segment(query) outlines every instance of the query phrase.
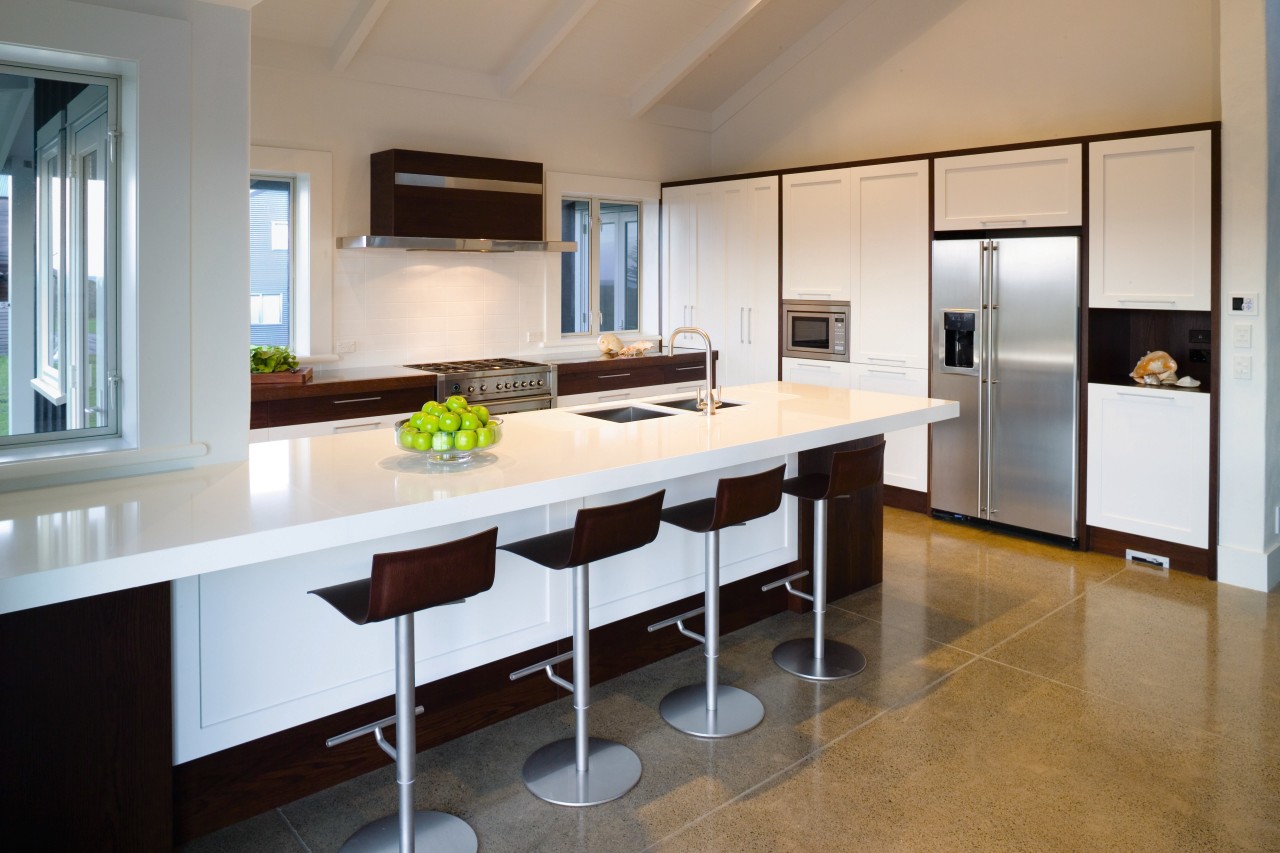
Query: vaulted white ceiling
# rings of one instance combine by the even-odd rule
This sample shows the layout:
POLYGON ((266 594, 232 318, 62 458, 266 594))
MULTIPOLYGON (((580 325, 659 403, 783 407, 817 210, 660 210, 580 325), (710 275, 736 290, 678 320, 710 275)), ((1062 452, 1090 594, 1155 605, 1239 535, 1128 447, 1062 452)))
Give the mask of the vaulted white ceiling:
POLYGON ((711 131, 876 0, 259 0, 251 4, 255 62, 279 62, 302 55, 338 74, 397 76, 396 84, 473 96, 514 99, 535 93, 607 99, 636 118, 711 131))

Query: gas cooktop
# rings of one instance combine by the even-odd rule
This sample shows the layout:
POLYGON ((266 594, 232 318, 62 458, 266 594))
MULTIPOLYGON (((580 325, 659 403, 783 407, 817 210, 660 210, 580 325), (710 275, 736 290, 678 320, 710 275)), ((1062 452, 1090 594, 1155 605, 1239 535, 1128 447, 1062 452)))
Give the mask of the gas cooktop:
POLYGON ((535 368, 542 369, 547 366, 537 363, 508 358, 491 358, 445 362, 414 364, 405 365, 405 367, 440 374, 451 374, 493 370, 498 370, 520 368, 535 368))

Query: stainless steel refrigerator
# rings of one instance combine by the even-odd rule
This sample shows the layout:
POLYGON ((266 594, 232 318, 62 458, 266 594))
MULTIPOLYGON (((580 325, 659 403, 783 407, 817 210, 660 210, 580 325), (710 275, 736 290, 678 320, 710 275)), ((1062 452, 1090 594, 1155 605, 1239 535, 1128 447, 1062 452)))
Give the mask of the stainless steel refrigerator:
POLYGON ((1077 539, 1077 440, 1079 277, 1079 246, 1077 237, 1020 236, 988 240, 938 240, 933 243, 932 345, 931 396, 960 401, 960 416, 932 426, 930 491, 933 510, 1077 539))

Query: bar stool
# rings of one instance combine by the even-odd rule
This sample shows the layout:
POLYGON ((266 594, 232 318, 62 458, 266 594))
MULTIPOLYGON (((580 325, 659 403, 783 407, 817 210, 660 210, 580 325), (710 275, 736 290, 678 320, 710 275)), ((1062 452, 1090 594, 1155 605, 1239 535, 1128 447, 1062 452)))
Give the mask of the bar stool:
POLYGON ((641 761, 633 751, 620 743, 589 736, 588 713, 590 702, 589 657, 589 564, 645 546, 656 538, 660 524, 659 517, 665 490, 632 501, 578 510, 574 527, 499 546, 503 549, 553 570, 573 569, 573 650, 510 674, 513 681, 543 669, 552 682, 573 693, 575 716, 575 736, 542 746, 527 759, 522 774, 526 786, 538 798, 557 805, 587 807, 620 798, 638 782, 641 772, 641 761), (573 682, 568 682, 554 672, 554 665, 573 659, 573 682))
POLYGON ((414 795, 416 747, 415 715, 423 710, 415 705, 414 614, 420 610, 457 602, 490 589, 494 581, 497 527, 474 535, 435 546, 373 555, 371 577, 311 591, 358 625, 395 619, 396 715, 329 739, 330 747, 372 732, 378 744, 396 763, 399 798, 398 813, 371 822, 352 835, 340 849, 354 853, 398 850, 413 853, 416 843, 426 850, 471 853, 479 848, 475 831, 457 816, 431 811, 414 811, 414 795), (382 728, 395 723, 397 736, 395 748, 386 741, 382 728))
POLYGON ((682 687, 663 697, 659 710, 664 719, 677 730, 699 737, 716 738, 737 734, 755 727, 763 719, 763 705, 754 695, 742 689, 718 684, 719 624, 719 536, 722 529, 771 514, 780 506, 785 465, 758 474, 720 479, 715 496, 667 508, 662 511, 662 520, 692 532, 703 533, 705 537, 705 583, 704 606, 649 626, 650 632, 675 624, 682 634, 703 643, 706 669, 705 683, 682 687), (705 613, 705 637, 685 628, 684 620, 705 613))
POLYGON ((866 668, 866 658, 859 650, 846 644, 824 640, 827 585, 827 502, 835 498, 846 497, 861 489, 878 484, 882 479, 885 442, 861 449, 834 452, 829 473, 811 473, 788 479, 782 484, 783 491, 802 500, 812 501, 814 521, 813 595, 793 589, 792 582, 809 574, 806 570, 766 585, 761 590, 768 590, 784 584, 790 593, 813 603, 814 637, 786 641, 776 647, 773 653, 774 662, 783 669, 802 678, 815 681, 831 681, 851 677, 866 668))

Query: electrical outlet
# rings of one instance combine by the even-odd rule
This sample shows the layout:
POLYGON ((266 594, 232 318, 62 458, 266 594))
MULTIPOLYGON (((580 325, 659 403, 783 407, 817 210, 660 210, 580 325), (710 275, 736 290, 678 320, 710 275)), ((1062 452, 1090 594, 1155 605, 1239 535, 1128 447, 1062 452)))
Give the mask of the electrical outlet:
POLYGON ((1235 355, 1233 363, 1233 378, 1240 380, 1250 380, 1252 377, 1252 359, 1250 355, 1235 355))
POLYGON ((347 353, 354 353, 357 349, 357 345, 355 340, 341 340, 336 342, 336 352, 340 354, 347 353))
POLYGON ((1233 345, 1238 348, 1246 349, 1251 348, 1252 326, 1247 323, 1236 323, 1233 327, 1233 345))
POLYGON ((526 333, 526 343, 541 343, 543 340, 543 333, 530 331, 526 333))
POLYGON ((1207 364, 1210 360, 1209 350, 1203 349, 1192 349, 1189 351, 1190 355, 1190 363, 1198 363, 1207 364))

